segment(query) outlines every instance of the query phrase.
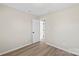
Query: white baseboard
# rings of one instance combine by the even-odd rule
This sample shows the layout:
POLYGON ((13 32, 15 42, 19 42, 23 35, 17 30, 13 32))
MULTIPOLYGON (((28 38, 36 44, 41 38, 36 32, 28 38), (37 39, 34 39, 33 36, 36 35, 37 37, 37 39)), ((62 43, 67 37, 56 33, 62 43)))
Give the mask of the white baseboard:
POLYGON ((57 48, 68 52, 79 56, 79 54, 76 52, 68 50, 58 46, 51 44, 47 42, 43 42, 49 45, 57 48))
MULTIPOLYGON (((15 51, 15 50, 25 47, 26 46, 31 44, 28 44, 16 48, 18 48, 10 49, 10 50, 0 53, 0 55, 6 54, 6 53, 12 52, 12 51, 15 51)), ((32 44, 32 43, 31 43, 32 44)))
MULTIPOLYGON (((51 44, 47 42, 44 42, 45 43, 49 45, 57 48, 72 53, 73 54, 79 55, 78 53, 65 49, 55 45, 51 44)), ((16 50, 24 47, 31 44, 28 44, 13 49, 10 49, 10 50, 0 53, 0 55, 2 55, 16 50)), ((30 43, 33 44, 33 43, 30 43)), ((43 42, 43 41, 42 41, 43 42)))

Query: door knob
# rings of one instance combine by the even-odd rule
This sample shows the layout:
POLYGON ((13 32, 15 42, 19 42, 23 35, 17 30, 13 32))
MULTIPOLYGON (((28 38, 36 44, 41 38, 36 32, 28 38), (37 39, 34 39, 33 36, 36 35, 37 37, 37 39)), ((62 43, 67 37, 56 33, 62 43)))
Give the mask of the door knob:
POLYGON ((34 34, 36 32, 31 32, 34 34))

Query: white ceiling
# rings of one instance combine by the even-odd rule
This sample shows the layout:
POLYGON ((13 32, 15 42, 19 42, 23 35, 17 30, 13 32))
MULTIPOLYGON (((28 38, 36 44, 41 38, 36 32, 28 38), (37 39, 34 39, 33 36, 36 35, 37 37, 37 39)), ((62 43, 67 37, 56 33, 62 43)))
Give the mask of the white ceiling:
POLYGON ((32 15, 39 16, 44 15, 52 11, 53 12, 58 11, 63 9, 68 8, 74 5, 77 5, 74 3, 5 3, 6 6, 7 4, 7 6, 15 8, 22 11, 31 13, 32 15))

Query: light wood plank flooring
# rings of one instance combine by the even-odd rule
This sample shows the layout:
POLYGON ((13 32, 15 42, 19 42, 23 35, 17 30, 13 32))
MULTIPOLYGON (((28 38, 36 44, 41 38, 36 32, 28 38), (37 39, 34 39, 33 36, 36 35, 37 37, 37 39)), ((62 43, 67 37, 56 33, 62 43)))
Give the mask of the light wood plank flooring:
POLYGON ((38 42, 30 45, 17 50, 3 55, 4 56, 77 56, 75 54, 69 53, 67 52, 54 47, 53 47, 41 42, 38 42))

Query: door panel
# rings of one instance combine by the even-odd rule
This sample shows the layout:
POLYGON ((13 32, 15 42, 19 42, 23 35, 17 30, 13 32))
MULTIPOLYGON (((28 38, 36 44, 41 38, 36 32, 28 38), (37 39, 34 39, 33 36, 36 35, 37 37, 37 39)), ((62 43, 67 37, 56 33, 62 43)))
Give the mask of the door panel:
POLYGON ((33 43, 40 41, 40 20, 37 20, 33 19, 32 22, 32 35, 33 43))

